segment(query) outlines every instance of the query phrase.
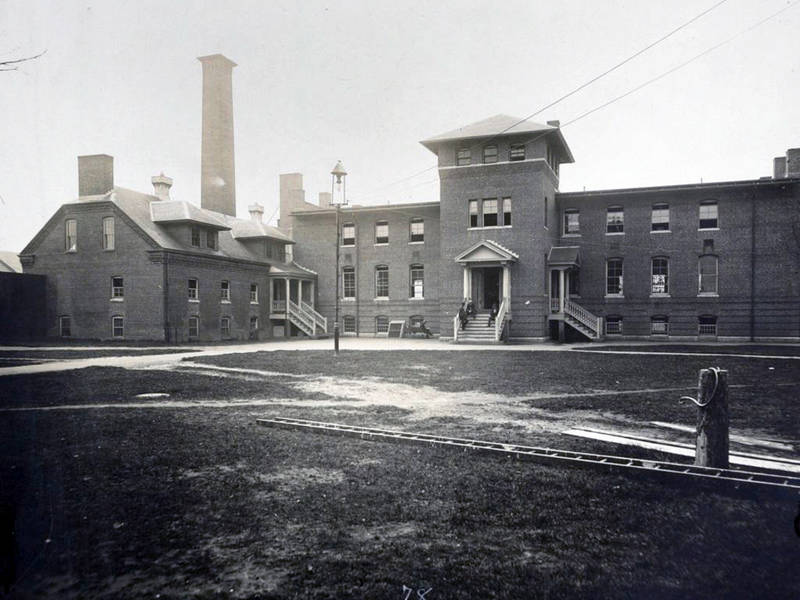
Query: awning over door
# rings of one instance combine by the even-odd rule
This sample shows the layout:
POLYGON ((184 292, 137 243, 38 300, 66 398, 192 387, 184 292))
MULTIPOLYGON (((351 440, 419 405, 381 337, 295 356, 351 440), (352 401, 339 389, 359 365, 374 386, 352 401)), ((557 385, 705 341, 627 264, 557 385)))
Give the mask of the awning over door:
POLYGON ((575 246, 571 246, 569 247, 552 247, 548 256, 548 267, 579 267, 580 265, 579 247, 575 246))

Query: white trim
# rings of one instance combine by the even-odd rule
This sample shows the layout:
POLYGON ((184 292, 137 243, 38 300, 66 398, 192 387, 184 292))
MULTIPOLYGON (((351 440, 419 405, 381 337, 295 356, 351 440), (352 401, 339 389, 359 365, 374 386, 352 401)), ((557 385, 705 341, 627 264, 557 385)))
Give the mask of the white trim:
POLYGON ((672 233, 672 230, 653 230, 651 229, 650 233, 653 234, 661 234, 672 233))
POLYGON ((408 244, 411 245, 422 245, 426 242, 422 241, 409 241, 408 244))
POLYGON ((494 226, 485 226, 467 227, 468 231, 478 230, 507 229, 511 229, 514 225, 498 225, 494 226))
POLYGON ((188 301, 190 303, 199 303, 200 301, 199 299, 193 298, 189 298, 188 301))
POLYGON ((671 298, 671 294, 667 293, 651 293, 649 297, 652 298, 671 298))
POLYGON ((608 236, 620 236, 625 234, 624 230, 623 232, 606 232, 605 235, 608 236))
POLYGON ((699 228, 698 226, 698 231, 719 231, 720 229, 719 227, 711 228, 699 228))
POLYGON ((385 302, 390 300, 391 299, 387 296, 385 297, 374 297, 373 300, 379 302, 385 302))
POLYGON ((110 298, 111 303, 112 302, 124 302, 124 297, 114 297, 110 298))

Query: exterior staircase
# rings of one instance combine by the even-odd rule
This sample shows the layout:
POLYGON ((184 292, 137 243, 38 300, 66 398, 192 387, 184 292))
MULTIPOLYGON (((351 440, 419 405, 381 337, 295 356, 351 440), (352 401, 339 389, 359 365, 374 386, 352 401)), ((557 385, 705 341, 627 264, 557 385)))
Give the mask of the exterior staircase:
POLYGON ((458 331, 457 340, 458 343, 472 344, 493 344, 498 343, 496 339, 496 330, 494 325, 489 325, 490 312, 479 312, 474 318, 470 318, 466 326, 463 330, 458 331))
POLYGON ((299 304, 289 300, 286 305, 286 313, 289 321, 293 324, 306 335, 310 337, 327 337, 327 318, 324 317, 307 303, 301 301, 299 304))

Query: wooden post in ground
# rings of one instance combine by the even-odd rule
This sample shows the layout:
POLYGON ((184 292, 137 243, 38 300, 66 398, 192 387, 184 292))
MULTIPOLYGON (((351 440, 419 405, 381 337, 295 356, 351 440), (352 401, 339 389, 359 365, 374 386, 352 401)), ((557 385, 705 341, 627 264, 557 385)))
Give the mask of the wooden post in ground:
POLYGON ((695 465, 719 468, 729 468, 729 423, 727 371, 723 370, 702 369, 699 376, 698 393, 698 401, 700 405, 698 409, 695 465))

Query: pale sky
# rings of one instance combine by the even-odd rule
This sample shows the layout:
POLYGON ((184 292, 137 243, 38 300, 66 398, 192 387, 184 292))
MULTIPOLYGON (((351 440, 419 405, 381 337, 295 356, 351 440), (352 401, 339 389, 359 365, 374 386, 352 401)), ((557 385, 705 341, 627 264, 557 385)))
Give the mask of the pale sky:
MULTIPOLYGON (((0 0, 0 60, 48 51, 42 58, 0 75, 0 250, 20 251, 61 204, 77 197, 77 155, 103 153, 114 155, 116 185, 151 193, 150 177, 162 171, 175 179, 172 198, 200 203, 201 66, 195 57, 220 52, 237 63, 233 81, 238 215, 246 217, 248 203, 263 203, 267 218, 277 209, 279 173, 303 172, 307 200, 330 188, 330 171, 339 158, 348 169, 349 200, 364 204, 439 200, 435 158, 418 141, 501 112, 523 118, 634 53, 718 1, 565 0, 405 2, 398 0, 168 2, 158 1, 48 2, 0 0)), ((800 145, 800 3, 779 16, 656 83, 564 129, 577 163, 561 167, 561 191, 749 179, 771 174, 772 158, 800 145)), ((797 0, 731 0, 604 79, 532 119, 541 122, 558 118, 564 123, 743 30, 797 0)))

